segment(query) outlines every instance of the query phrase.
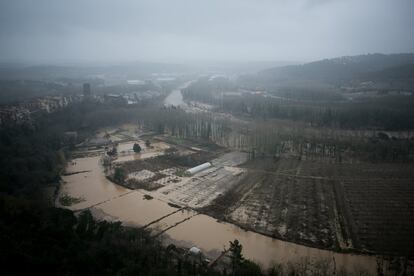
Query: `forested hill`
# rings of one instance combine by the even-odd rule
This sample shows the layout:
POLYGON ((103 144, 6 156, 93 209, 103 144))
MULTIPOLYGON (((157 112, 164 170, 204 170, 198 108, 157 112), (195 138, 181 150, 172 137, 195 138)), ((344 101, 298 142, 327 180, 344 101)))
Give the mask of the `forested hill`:
POLYGON ((307 80, 320 81, 330 83, 334 83, 353 80, 354 79, 363 79, 372 74, 374 74, 384 72, 385 75, 396 77, 413 77, 413 74, 407 74, 407 67, 403 66, 408 65, 412 66, 414 63, 414 54, 410 53, 406 54, 392 54, 388 55, 382 54, 373 54, 353 56, 347 56, 330 59, 326 59, 308 63, 301 65, 295 65, 273 68, 261 71, 257 76, 267 80, 279 81, 290 80, 307 80))
POLYGON ((410 63, 412 64, 405 64, 397 66, 386 68, 382 70, 373 72, 369 72, 359 75, 363 79, 367 79, 387 81, 394 80, 410 80, 414 82, 414 63, 410 63))

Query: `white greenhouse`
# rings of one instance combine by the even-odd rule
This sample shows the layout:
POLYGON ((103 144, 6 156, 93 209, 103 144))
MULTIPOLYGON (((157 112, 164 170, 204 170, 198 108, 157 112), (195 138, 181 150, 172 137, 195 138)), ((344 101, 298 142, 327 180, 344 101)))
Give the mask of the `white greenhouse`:
POLYGON ((205 162, 207 163, 204 163, 195 167, 189 169, 185 171, 185 174, 191 176, 208 168, 212 166, 213 165, 209 162, 205 162))

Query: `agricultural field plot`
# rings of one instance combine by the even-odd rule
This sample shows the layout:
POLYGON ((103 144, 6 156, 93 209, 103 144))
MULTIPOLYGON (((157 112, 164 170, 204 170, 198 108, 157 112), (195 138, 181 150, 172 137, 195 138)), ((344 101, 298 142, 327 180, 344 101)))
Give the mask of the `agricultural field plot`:
POLYGON ((326 177, 333 180, 347 180, 351 179, 356 180, 382 180, 386 179, 390 180, 395 179, 414 179, 414 172, 413 165, 409 163, 368 163, 364 162, 351 164, 349 163, 332 163, 312 162, 300 161, 307 164, 301 167, 301 175, 317 175, 326 177))
POLYGON ((213 199, 222 194, 240 179, 243 169, 236 167, 247 160, 248 154, 240 152, 228 152, 218 148, 216 152, 209 152, 198 148, 196 152, 190 150, 179 146, 167 154, 150 158, 121 162, 116 162, 116 166, 124 169, 128 176, 124 185, 132 189, 143 189, 154 192, 161 198, 173 203, 194 208, 198 208, 209 204, 213 199), (206 162, 212 162, 213 166, 192 176, 184 176, 185 170, 206 162), (182 154, 183 150, 186 154, 182 154))
POLYGON ((200 208, 206 206, 213 200, 223 194, 234 185, 239 182, 242 177, 243 169, 235 167, 247 161, 247 154, 239 152, 230 152, 211 161, 213 165, 212 167, 198 173, 191 177, 185 177, 180 181, 171 183, 168 185, 158 190, 160 196, 168 200, 176 203, 194 208, 200 208))
POLYGON ((392 163, 374 164, 370 163, 325 165, 317 167, 317 162, 310 166, 306 166, 306 174, 317 174, 326 175, 333 181, 336 195, 336 205, 341 215, 343 234, 354 248, 371 251, 410 255, 414 253, 414 197, 414 171, 411 163, 401 164, 392 163))
POLYGON ((168 175, 164 177, 153 182, 162 186, 166 186, 171 184, 172 183, 176 183, 182 181, 182 180, 184 178, 173 175, 168 175))
POLYGON ((252 161, 244 165, 246 171, 240 181, 225 193, 200 210, 217 218, 229 221, 248 229, 268 235, 296 242, 324 248, 369 250, 383 252, 388 248, 390 253, 395 253, 412 254, 414 225, 414 174, 410 165, 398 164, 373 164, 369 163, 345 164, 326 162, 305 161, 294 158, 283 158, 277 161, 270 159, 252 161))
POLYGON ((155 173, 148 170, 140 170, 142 171, 133 172, 129 174, 128 175, 127 179, 133 179, 139 181, 144 181, 150 179, 155 176, 155 173))
POLYGON ((405 256, 411 256, 414 252, 414 177, 410 180, 404 179, 368 180, 352 180, 342 181, 338 184, 344 196, 345 206, 345 212, 348 216, 347 221, 350 228, 353 242, 355 247, 378 252, 395 253, 405 256))
POLYGON ((229 215, 229 220, 238 222, 245 226, 252 226, 257 231, 269 235, 302 243, 308 243, 316 245, 321 245, 328 248, 334 247, 336 242, 335 231, 335 208, 333 198, 332 184, 324 180, 308 179, 301 179, 281 176, 277 177, 269 174, 259 176, 251 192, 239 202, 240 205, 233 210, 229 215))
POLYGON ((131 166, 127 167, 129 172, 125 181, 124 185, 132 189, 142 189, 150 191, 156 190, 171 183, 177 183, 183 179, 177 175, 185 169, 183 168, 174 167, 162 169, 159 168, 163 168, 168 164, 159 164, 159 167, 152 167, 153 171, 149 170, 148 168, 151 167, 151 161, 140 162, 141 168, 147 168, 136 171, 130 171, 137 167, 131 166))
POLYGON ((224 193, 239 181, 241 177, 240 175, 235 175, 233 171, 228 170, 222 167, 217 169, 213 167, 199 176, 192 177, 190 178, 186 177, 182 181, 170 183, 170 184, 158 190, 161 196, 173 202, 194 208, 200 208, 210 203, 214 199, 224 193))
MULTIPOLYGON (((212 160, 218 157, 225 152, 221 149, 215 151, 193 150, 189 150, 188 147, 183 147, 179 145, 173 145, 163 142, 159 142, 158 145, 165 145, 162 149, 162 155, 157 155, 146 158, 140 158, 129 160, 116 160, 116 163, 120 166, 124 168, 129 172, 146 169, 152 171, 163 171, 159 173, 167 175, 176 174, 178 172, 212 160), (170 149, 170 152, 165 152, 166 149, 170 149), (168 170, 174 168, 174 172, 168 170)), ((145 152, 140 154, 136 154, 142 156, 145 152)))
POLYGON ((231 152, 226 154, 225 154, 211 161, 214 166, 218 167, 222 167, 227 166, 231 167, 240 165, 246 162, 248 157, 248 154, 240 152, 231 152))
POLYGON ((297 242, 330 248, 337 246, 336 242, 334 193, 332 184, 329 180, 306 176, 296 177, 301 171, 303 164, 295 159, 287 159, 282 161, 275 162, 268 160, 248 167, 248 172, 240 182, 224 196, 216 200, 209 206, 205 208, 206 212, 247 228, 267 235, 297 242))

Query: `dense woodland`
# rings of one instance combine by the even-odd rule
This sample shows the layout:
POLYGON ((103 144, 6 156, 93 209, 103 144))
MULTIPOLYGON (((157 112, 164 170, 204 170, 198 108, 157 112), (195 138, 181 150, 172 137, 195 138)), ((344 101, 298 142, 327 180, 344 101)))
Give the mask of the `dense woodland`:
POLYGON ((411 130, 414 123, 414 112, 412 108, 414 101, 414 96, 386 96, 374 98, 363 98, 353 101, 345 100, 341 94, 324 88, 308 86, 292 86, 279 88, 275 91, 271 91, 265 95, 258 95, 240 92, 240 95, 226 95, 226 92, 235 90, 235 84, 226 79, 219 79, 209 80, 205 78, 193 84, 185 90, 184 95, 188 100, 199 101, 216 106, 218 111, 224 111, 256 119, 285 119, 304 122, 317 127, 325 127, 347 129, 362 129, 411 130))
MULTIPOLYGON (((227 87, 224 80, 214 81, 203 79, 188 88, 184 94, 187 99, 201 101, 218 106, 218 111, 226 111, 245 119, 245 123, 231 122, 231 131, 219 132, 226 139, 220 139, 211 135, 208 137, 217 143, 249 151, 255 156, 270 156, 290 152, 300 156, 304 154, 332 158, 338 161, 346 161, 345 158, 375 162, 409 162, 413 160, 414 146, 414 140, 409 136, 414 124, 414 115, 412 107, 414 103, 414 98, 403 96, 372 99, 355 103, 321 102, 302 102, 251 95, 220 97, 216 96, 227 87), (405 137, 397 137, 392 134, 386 134, 386 130, 395 130, 409 135, 405 137)), ((206 129, 215 129, 217 121, 207 123, 206 129)))

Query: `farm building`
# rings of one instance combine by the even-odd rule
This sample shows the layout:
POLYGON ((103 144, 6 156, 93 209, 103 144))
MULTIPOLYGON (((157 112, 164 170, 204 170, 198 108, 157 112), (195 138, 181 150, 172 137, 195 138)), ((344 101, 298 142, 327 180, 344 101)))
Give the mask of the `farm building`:
POLYGON ((195 167, 189 169, 185 171, 185 174, 189 176, 191 176, 208 168, 212 166, 213 165, 209 162, 205 162, 207 163, 204 163, 195 167))

